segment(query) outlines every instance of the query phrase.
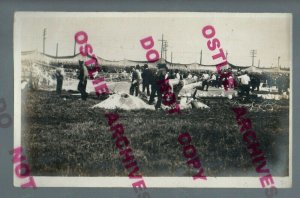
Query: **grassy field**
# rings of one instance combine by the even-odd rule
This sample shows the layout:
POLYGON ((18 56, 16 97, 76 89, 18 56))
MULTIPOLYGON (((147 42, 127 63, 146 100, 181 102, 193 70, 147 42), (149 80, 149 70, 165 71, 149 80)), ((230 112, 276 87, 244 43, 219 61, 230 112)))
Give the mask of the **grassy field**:
MULTIPOLYGON (((89 97, 87 101, 82 101, 75 97, 67 96, 65 100, 57 96, 55 92, 39 91, 30 91, 22 98, 22 145, 25 149, 32 171, 32 175, 40 176, 124 176, 128 174, 123 167, 103 113, 108 112, 102 109, 90 109, 100 101, 89 97)), ((164 111, 148 111, 144 110, 134 111, 128 111, 116 110, 120 116, 118 123, 122 123, 143 176, 191 176, 196 172, 186 166, 186 160, 182 154, 182 148, 177 141, 178 133, 188 131, 192 137, 192 143, 196 148, 207 176, 257 176, 255 169, 252 165, 250 158, 237 127, 234 113, 230 109, 233 103, 225 102, 221 103, 211 104, 210 109, 194 109, 182 111, 182 115, 169 115, 164 111)), ((250 112, 246 115, 252 120, 253 128, 257 133, 257 137, 268 161, 267 165, 274 176, 288 175, 288 126, 288 101, 272 101, 275 105, 273 110, 261 109, 257 112, 250 112)))

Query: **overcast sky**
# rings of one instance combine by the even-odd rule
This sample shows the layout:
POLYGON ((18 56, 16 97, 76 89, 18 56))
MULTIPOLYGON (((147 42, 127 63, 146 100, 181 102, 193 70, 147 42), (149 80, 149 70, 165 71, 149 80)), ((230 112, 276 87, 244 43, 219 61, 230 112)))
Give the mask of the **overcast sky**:
POLYGON ((124 59, 135 60, 146 60, 146 52, 140 45, 139 40, 150 35, 154 38, 155 44, 154 48, 160 52, 161 44, 159 40, 163 34, 169 45, 167 58, 169 62, 173 51, 173 62, 188 63, 199 63, 200 55, 200 51, 203 50, 202 64, 215 64, 220 62, 212 59, 212 55, 216 53, 208 50, 206 45, 207 39, 204 38, 201 32, 202 28, 207 25, 214 25, 216 32, 216 38, 220 39, 222 49, 228 52, 228 61, 237 65, 251 65, 252 61, 250 54, 251 49, 257 50, 257 56, 255 59, 255 66, 260 58, 260 67, 266 67, 277 66, 278 55, 280 58, 280 65, 283 67, 291 67, 291 16, 288 14, 248 14, 234 13, 230 14, 202 13, 100 13, 68 13, 64 14, 58 13, 44 14, 40 13, 30 14, 22 13, 17 15, 22 22, 21 43, 22 51, 32 50, 36 49, 42 52, 43 34, 43 29, 47 28, 46 49, 46 54, 55 55, 56 51, 56 43, 59 43, 58 56, 73 55, 75 33, 79 31, 85 31, 88 35, 88 41, 92 46, 96 55, 105 59, 114 60, 120 60, 124 59))

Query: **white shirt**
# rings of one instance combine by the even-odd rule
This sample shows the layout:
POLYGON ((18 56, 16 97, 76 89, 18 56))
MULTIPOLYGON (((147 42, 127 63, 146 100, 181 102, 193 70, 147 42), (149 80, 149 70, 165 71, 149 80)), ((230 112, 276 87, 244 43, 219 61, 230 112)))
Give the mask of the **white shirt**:
POLYGON ((216 80, 216 76, 214 75, 212 75, 211 78, 211 80, 216 80))
POLYGON ((165 79, 168 79, 169 75, 169 73, 166 73, 165 75, 165 79))
POLYGON ((239 79, 240 77, 242 85, 249 85, 250 79, 250 77, 246 74, 243 75, 238 77, 239 79))
POLYGON ((136 71, 138 75, 139 79, 142 79, 141 73, 142 74, 140 70, 138 68, 136 71))
POLYGON ((204 80, 208 80, 210 76, 209 75, 209 74, 204 73, 202 76, 204 80))

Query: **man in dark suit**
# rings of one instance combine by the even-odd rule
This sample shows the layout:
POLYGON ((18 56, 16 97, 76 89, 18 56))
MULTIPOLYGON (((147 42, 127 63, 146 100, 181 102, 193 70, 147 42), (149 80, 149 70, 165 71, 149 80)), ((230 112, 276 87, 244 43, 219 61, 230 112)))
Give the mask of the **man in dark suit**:
POLYGON ((84 62, 79 60, 79 73, 78 80, 79 78, 78 90, 81 94, 81 98, 82 100, 86 100, 86 99, 88 95, 86 91, 87 80, 88 76, 88 72, 86 66, 85 67, 84 62))
POLYGON ((157 102, 155 106, 155 109, 157 109, 161 108, 162 96, 162 89, 161 89, 164 84, 165 80, 165 76, 167 72, 167 68, 166 64, 158 64, 157 66, 158 70, 153 76, 152 80, 151 81, 151 93, 149 101, 149 104, 153 104, 156 93, 158 98, 157 101, 157 102))
POLYGON ((141 80, 139 74, 137 70, 139 69, 139 65, 135 66, 137 67, 132 67, 132 80, 130 88, 130 95, 134 95, 134 91, 135 92, 135 96, 139 96, 138 95, 140 91, 139 89, 140 81, 141 80))
POLYGON ((57 69, 55 74, 57 82, 56 89, 57 94, 60 95, 61 95, 62 88, 63 82, 63 75, 61 74, 61 70, 59 69, 57 69))
POLYGON ((151 71, 149 69, 147 64, 145 64, 144 67, 144 69, 142 73, 142 80, 143 78, 142 87, 142 92, 145 92, 145 88, 147 91, 147 96, 150 96, 150 87, 151 75, 151 71))

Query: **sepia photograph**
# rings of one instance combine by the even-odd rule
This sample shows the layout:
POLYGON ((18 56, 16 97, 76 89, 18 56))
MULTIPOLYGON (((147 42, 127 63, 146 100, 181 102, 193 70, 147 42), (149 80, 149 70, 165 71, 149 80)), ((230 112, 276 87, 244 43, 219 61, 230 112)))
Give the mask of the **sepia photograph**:
MULTIPOLYGON (((137 178, 143 178, 147 187, 267 188, 288 188, 292 186, 292 152, 292 113, 292 15, 287 13, 251 13, 125 12, 16 12, 14 19, 14 147, 22 147, 32 176, 37 187, 130 187, 137 178)), ((25 182, 14 176, 14 186, 20 186, 25 182)))

